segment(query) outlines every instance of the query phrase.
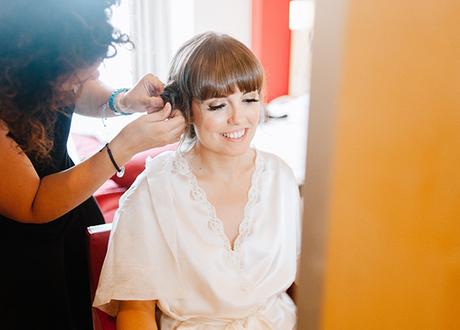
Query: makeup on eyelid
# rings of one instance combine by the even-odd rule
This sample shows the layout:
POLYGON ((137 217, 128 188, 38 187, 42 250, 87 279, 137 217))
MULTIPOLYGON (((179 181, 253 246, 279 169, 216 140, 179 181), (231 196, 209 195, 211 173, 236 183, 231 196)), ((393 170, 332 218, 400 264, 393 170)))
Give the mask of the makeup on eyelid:
POLYGON ((213 98, 201 102, 195 101, 192 107, 195 131, 198 138, 198 144, 203 148, 211 150, 214 152, 229 155, 239 155, 248 151, 253 137, 258 124, 260 110, 259 95, 257 91, 246 93, 242 93, 237 88, 234 93, 225 97, 213 98))

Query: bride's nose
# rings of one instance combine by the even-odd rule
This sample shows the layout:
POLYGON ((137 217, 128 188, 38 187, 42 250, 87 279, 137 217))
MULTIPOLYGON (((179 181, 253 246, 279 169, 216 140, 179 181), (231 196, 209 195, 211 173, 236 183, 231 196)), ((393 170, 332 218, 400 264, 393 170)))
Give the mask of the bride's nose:
POLYGON ((242 123, 243 118, 243 114, 242 110, 243 110, 240 106, 236 105, 230 105, 229 117, 228 118, 228 123, 233 125, 237 125, 241 123, 242 123))

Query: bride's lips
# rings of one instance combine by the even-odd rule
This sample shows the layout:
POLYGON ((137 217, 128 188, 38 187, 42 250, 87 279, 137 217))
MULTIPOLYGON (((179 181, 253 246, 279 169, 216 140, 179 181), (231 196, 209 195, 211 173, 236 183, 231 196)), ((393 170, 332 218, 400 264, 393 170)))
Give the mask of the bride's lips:
POLYGON ((236 130, 238 131, 226 132, 221 134, 226 140, 233 141, 237 142, 242 140, 247 136, 248 128, 243 128, 245 129, 236 130))

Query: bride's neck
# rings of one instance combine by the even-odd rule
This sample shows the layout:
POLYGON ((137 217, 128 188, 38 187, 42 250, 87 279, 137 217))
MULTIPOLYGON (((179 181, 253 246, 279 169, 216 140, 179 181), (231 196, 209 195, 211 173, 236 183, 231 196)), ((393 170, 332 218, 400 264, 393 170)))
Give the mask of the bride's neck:
POLYGON ((249 170, 253 169, 255 162, 255 150, 249 149, 243 154, 235 156, 225 155, 211 151, 201 147, 200 145, 196 145, 189 153, 189 159, 193 172, 199 177, 205 176, 208 177, 218 177, 224 180, 232 180, 236 179, 249 170))

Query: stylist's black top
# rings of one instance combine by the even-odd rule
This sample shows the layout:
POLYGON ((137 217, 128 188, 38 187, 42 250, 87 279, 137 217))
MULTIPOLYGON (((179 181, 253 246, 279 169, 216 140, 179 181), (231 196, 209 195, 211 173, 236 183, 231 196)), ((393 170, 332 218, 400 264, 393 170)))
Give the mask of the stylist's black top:
MULTIPOLYGON (((49 223, 40 225, 19 223, 0 215, 0 258, 1 262, 0 277, 0 328, 11 330, 20 329, 35 330, 74 329, 79 330, 92 329, 87 250, 86 227, 103 223, 103 217, 94 199, 90 198, 77 207, 61 217, 49 223)), ((33 159, 31 159, 40 178, 69 168, 73 165, 66 148, 71 122, 71 114, 59 113, 55 126, 55 143, 52 153, 52 163, 42 167, 33 159)))

